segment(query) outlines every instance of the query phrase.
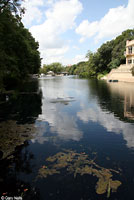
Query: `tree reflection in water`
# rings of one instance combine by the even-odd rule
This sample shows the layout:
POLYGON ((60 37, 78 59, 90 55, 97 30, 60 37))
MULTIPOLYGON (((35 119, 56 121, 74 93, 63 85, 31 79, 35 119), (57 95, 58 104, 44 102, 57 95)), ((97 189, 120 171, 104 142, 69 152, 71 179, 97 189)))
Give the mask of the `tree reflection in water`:
POLYGON ((114 113, 115 117, 117 117, 122 121, 129 122, 133 122, 134 120, 134 84, 132 83, 116 82, 118 83, 108 83, 104 81, 90 80, 89 81, 91 93, 94 97, 96 97, 99 102, 101 107, 104 111, 106 110, 110 112, 114 113))
POLYGON ((14 154, 14 157, 9 159, 5 159, 0 161, 0 170, 1 174, 0 181, 0 196, 4 195, 2 194, 7 194, 5 195, 11 197, 16 196, 20 196, 24 199, 28 200, 33 199, 37 200, 41 198, 39 198, 39 193, 38 189, 33 186, 32 181, 30 184, 28 181, 24 181, 19 178, 18 179, 18 174, 31 174, 33 171, 33 167, 31 163, 31 161, 34 157, 32 153, 27 150, 28 144, 29 146, 28 142, 25 142, 24 144, 16 148, 16 150, 14 154))
POLYGON ((17 196, 21 196, 25 199, 39 199, 39 193, 35 187, 33 187, 32 183, 24 180, 24 179, 18 178, 20 174, 31 174, 33 170, 33 166, 31 165, 31 161, 33 158, 33 154, 27 150, 28 145, 28 140, 31 139, 36 130, 34 124, 36 119, 41 112, 41 99, 42 95, 39 89, 38 85, 38 81, 30 82, 26 83, 22 86, 17 91, 8 93, 9 94, 3 94, 3 96, 0 100, 0 111, 1 109, 0 118, 0 176, 0 196, 5 195, 10 197, 17 196), (5 98, 8 96, 8 99, 5 98))

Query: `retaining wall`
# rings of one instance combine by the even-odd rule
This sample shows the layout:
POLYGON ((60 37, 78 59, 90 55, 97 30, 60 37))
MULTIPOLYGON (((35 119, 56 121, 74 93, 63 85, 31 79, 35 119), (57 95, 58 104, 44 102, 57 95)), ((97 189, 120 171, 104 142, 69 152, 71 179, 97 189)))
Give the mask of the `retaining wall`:
POLYGON ((134 82, 134 76, 132 76, 132 74, 131 70, 134 65, 129 65, 123 64, 125 65, 121 65, 116 69, 112 69, 110 73, 107 75, 107 79, 108 81, 110 80, 114 81, 112 80, 116 80, 126 82, 134 82))

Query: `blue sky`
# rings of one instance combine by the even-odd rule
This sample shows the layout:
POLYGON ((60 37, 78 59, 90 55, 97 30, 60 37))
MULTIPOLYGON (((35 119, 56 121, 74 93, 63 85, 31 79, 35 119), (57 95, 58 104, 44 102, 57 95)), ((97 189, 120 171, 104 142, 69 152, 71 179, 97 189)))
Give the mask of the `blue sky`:
POLYGON ((26 9, 26 12, 23 18, 23 22, 25 26, 29 29, 32 34, 39 43, 42 60, 42 64, 52 63, 53 62, 60 62, 65 65, 72 64, 85 60, 85 56, 88 50, 95 52, 101 45, 103 43, 114 38, 120 34, 125 30, 134 28, 134 0, 72 0, 26 0, 23 4, 26 9))

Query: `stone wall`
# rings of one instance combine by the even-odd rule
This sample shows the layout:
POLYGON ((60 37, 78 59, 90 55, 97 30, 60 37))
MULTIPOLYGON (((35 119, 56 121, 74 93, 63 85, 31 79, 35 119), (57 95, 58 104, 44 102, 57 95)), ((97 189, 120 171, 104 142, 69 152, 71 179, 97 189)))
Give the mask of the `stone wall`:
POLYGON ((111 81, 116 80, 126 82, 134 82, 134 76, 132 76, 132 74, 131 69, 134 65, 132 65, 128 64, 130 65, 123 64, 125 65, 121 65, 116 69, 112 69, 110 73, 107 75, 107 79, 108 81, 113 80, 111 81))

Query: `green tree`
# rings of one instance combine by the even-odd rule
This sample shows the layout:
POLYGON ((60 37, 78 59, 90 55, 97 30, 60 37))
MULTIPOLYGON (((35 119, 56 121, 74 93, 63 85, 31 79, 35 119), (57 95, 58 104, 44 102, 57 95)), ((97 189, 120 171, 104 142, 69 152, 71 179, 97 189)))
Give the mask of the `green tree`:
MULTIPOLYGON (((5 87, 13 85, 24 80, 29 76, 27 75, 34 73, 38 73, 40 66, 41 62, 40 55, 39 50, 38 52, 39 45, 32 36, 30 32, 25 28, 24 27, 20 19, 17 14, 17 16, 12 14, 9 6, 6 7, 6 6, 2 4, 1 8, 0 19, 0 86, 1 88, 5 86, 5 87)), ((13 1, 5 1, 8 2, 8 3, 13 1)))
POLYGON ((44 63, 43 68, 40 68, 40 73, 48 74, 46 73, 49 71, 53 71, 55 74, 60 73, 65 70, 65 69, 61 63, 57 62, 53 63, 47 65, 45 64, 44 63))
POLYGON ((108 73, 111 69, 116 68, 121 64, 125 64, 125 58, 124 53, 126 46, 126 41, 134 39, 134 30, 126 30, 119 36, 113 40, 112 40, 101 45, 102 46, 98 49, 96 53, 92 53, 91 51, 88 51, 87 55, 89 68, 89 76, 92 76, 97 77, 98 75, 108 73))
POLYGON ((104 75, 110 71, 111 69, 116 68, 121 64, 125 64, 125 58, 124 53, 126 46, 126 41, 129 40, 133 40, 134 38, 134 29, 130 30, 127 30, 123 32, 123 33, 113 40, 107 42, 101 45, 95 53, 94 53, 89 50, 86 55, 86 58, 88 58, 88 61, 86 62, 79 63, 68 68, 66 69, 68 70, 70 74, 76 74, 80 76, 81 77, 100 77, 103 75, 104 75))
POLYGON ((21 8, 21 4, 23 0, 1 0, 0 3, 0 14, 4 12, 6 10, 10 10, 11 13, 15 13, 16 15, 20 15, 20 17, 23 13, 24 15, 25 10, 22 6, 21 8))

